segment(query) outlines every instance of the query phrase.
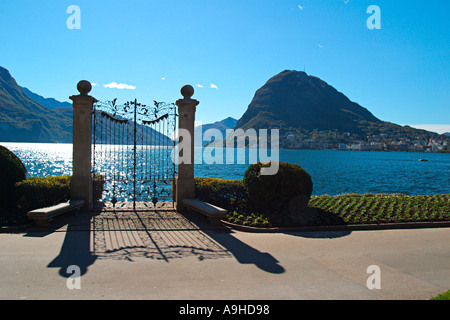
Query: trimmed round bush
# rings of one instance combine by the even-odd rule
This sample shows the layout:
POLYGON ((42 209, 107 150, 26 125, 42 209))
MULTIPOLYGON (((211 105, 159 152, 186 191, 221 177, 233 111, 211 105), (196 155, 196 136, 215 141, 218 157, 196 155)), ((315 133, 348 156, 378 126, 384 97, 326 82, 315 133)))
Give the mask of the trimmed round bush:
POLYGON ((304 211, 307 207, 312 194, 313 186, 311 175, 298 165, 282 162, 278 162, 279 168, 277 173, 273 175, 261 175, 261 168, 268 167, 272 165, 276 165, 276 163, 268 162, 262 163, 260 162, 249 166, 245 173, 243 182, 248 192, 250 204, 255 210, 272 215, 284 214, 288 213, 293 214, 304 211))
POLYGON ((15 183, 26 179, 26 168, 22 162, 15 154, 5 147, 0 145, 0 203, 1 203, 7 206, 12 206, 15 202, 14 191, 14 187, 15 183))

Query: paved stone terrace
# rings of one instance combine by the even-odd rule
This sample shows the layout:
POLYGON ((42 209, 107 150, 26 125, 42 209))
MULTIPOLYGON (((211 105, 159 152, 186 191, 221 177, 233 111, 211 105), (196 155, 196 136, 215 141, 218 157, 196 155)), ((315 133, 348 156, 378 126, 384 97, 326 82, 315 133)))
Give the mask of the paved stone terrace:
MULTIPOLYGON (((58 233, 66 233, 69 243, 74 242, 89 243, 89 254, 99 259, 130 260, 141 257, 166 261, 176 258, 180 258, 188 256, 196 256, 199 260, 214 259, 232 256, 228 250, 207 236, 205 231, 210 230, 217 232, 227 232, 227 228, 220 226, 211 226, 202 216, 178 214, 171 203, 165 203, 154 208, 152 203, 137 203, 134 211, 132 203, 119 203, 113 208, 112 204, 107 203, 97 207, 90 213, 74 213, 54 219, 47 230, 40 229, 41 232, 58 233), (90 236, 81 236, 87 232, 90 236), (71 238, 78 239, 72 242, 71 238)), ((34 231, 40 231, 36 227, 34 231)))
POLYGON ((250 299, 427 299, 448 290, 450 275, 449 252, 450 234, 446 228, 403 230, 313 232, 295 232, 268 234, 259 234, 230 231, 223 227, 214 229, 198 216, 179 215, 172 210, 130 210, 122 207, 123 210, 103 210, 89 214, 75 213, 55 219, 49 229, 28 230, 26 234, 0 234, 0 267, 2 279, 0 283, 0 299, 250 299), (82 276, 82 290, 67 290, 66 281, 70 265, 80 266, 82 276), (379 265, 382 277, 380 290, 367 289, 367 268, 372 265, 379 265))
POLYGON ((118 231, 136 230, 157 231, 167 231, 196 230, 212 228, 205 219, 199 216, 184 215, 176 212, 172 203, 167 203, 157 204, 156 208, 150 203, 141 202, 136 204, 136 209, 133 209, 133 205, 130 201, 129 203, 118 203, 114 206, 110 203, 98 204, 91 213, 74 213, 59 217, 52 221, 49 228, 53 231, 64 231, 68 229, 75 231, 113 230, 118 231))

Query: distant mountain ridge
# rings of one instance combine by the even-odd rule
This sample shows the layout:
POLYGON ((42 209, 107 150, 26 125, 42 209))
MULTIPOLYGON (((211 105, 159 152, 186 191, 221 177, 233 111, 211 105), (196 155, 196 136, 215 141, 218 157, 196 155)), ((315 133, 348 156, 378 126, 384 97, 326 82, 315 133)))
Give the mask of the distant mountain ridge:
POLYGON ((72 108, 72 104, 68 102, 61 102, 53 98, 45 98, 42 96, 33 92, 28 89, 24 87, 21 87, 24 93, 36 102, 50 109, 63 108, 72 108))
MULTIPOLYGON (((289 133, 293 133, 299 137, 304 133, 314 137, 317 132, 325 131, 330 132, 338 131, 352 136, 352 141, 359 139, 364 140, 370 135, 377 135, 391 133, 426 134, 426 140, 438 135, 427 131, 382 121, 374 116, 370 111, 356 103, 351 101, 342 93, 318 78, 299 71, 286 70, 266 81, 265 85, 258 90, 243 116, 238 120, 230 117, 220 121, 195 128, 195 133, 203 136, 203 132, 212 128, 219 130, 225 139, 227 129, 267 129, 276 128, 280 129, 281 140, 289 133)), ((18 85, 7 69, 0 67, 0 142, 51 142, 72 143, 72 105, 67 102, 60 102, 52 98, 45 98, 18 85)), ((446 133, 440 136, 450 137, 450 133, 446 133)), ((349 142, 342 139, 342 143, 349 142)), ((211 143, 205 140, 204 144, 211 143)), ((282 148, 286 145, 281 142, 282 148)))
POLYGON ((30 98, 11 75, 7 69, 0 67, 0 141, 7 142, 53 142, 68 143, 72 142, 72 110, 68 108, 59 108, 51 110, 30 98))
MULTIPOLYGON (((71 103, 58 101, 52 98, 45 98, 23 87, 19 86, 8 70, 0 66, 0 142, 26 142, 49 143, 72 143, 73 129, 73 109, 71 103)), ((137 127, 142 136, 141 139, 151 145, 165 144, 170 144, 173 140, 152 128, 146 130, 142 130, 142 125, 138 124, 137 127)), ((107 127, 103 132, 96 135, 97 141, 110 141, 126 143, 117 132, 115 137, 111 138, 111 127, 107 127), (107 136, 109 140, 105 140, 107 136)), ((127 125, 130 131, 134 129, 132 120, 127 125)))
MULTIPOLYGON (((229 129, 233 129, 236 125, 238 121, 238 120, 231 117, 216 122, 215 123, 205 124, 196 127, 194 132, 195 136, 199 137, 199 134, 203 139, 203 133, 208 130, 211 129, 216 129, 220 131, 222 135, 223 138, 226 138, 226 130, 229 129)), ((208 144, 212 141, 202 141, 203 146, 208 144)))

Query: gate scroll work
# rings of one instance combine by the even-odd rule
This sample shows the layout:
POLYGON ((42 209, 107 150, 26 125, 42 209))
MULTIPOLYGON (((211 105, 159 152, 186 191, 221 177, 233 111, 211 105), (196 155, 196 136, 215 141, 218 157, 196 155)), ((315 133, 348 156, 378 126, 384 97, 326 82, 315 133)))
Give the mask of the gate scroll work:
MULTIPOLYGON (((172 190, 172 183, 177 173, 177 167, 175 157, 177 123, 177 110, 175 104, 154 101, 153 105, 140 104, 137 100, 127 102, 123 105, 117 104, 117 99, 111 101, 95 102, 92 113, 92 175, 103 175, 105 183, 101 201, 103 205, 102 210, 107 209, 117 210, 121 209, 140 210, 138 209, 174 208, 174 196, 172 190)), ((94 190, 96 190, 94 178, 94 190)))

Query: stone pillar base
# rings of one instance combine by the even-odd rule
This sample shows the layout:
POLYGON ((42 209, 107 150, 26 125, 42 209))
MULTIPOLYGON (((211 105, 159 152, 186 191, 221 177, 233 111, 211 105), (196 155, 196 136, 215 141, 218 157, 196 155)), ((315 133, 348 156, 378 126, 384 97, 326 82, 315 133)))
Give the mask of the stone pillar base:
POLYGON ((177 212, 181 212, 185 211, 185 207, 183 205, 182 200, 185 199, 195 199, 195 182, 193 178, 179 178, 178 176, 177 180, 176 191, 176 206, 177 212))
POLYGON ((88 213, 93 206, 93 189, 92 178, 89 176, 72 176, 70 186, 71 192, 70 196, 71 200, 83 200, 85 205, 80 209, 88 213))

